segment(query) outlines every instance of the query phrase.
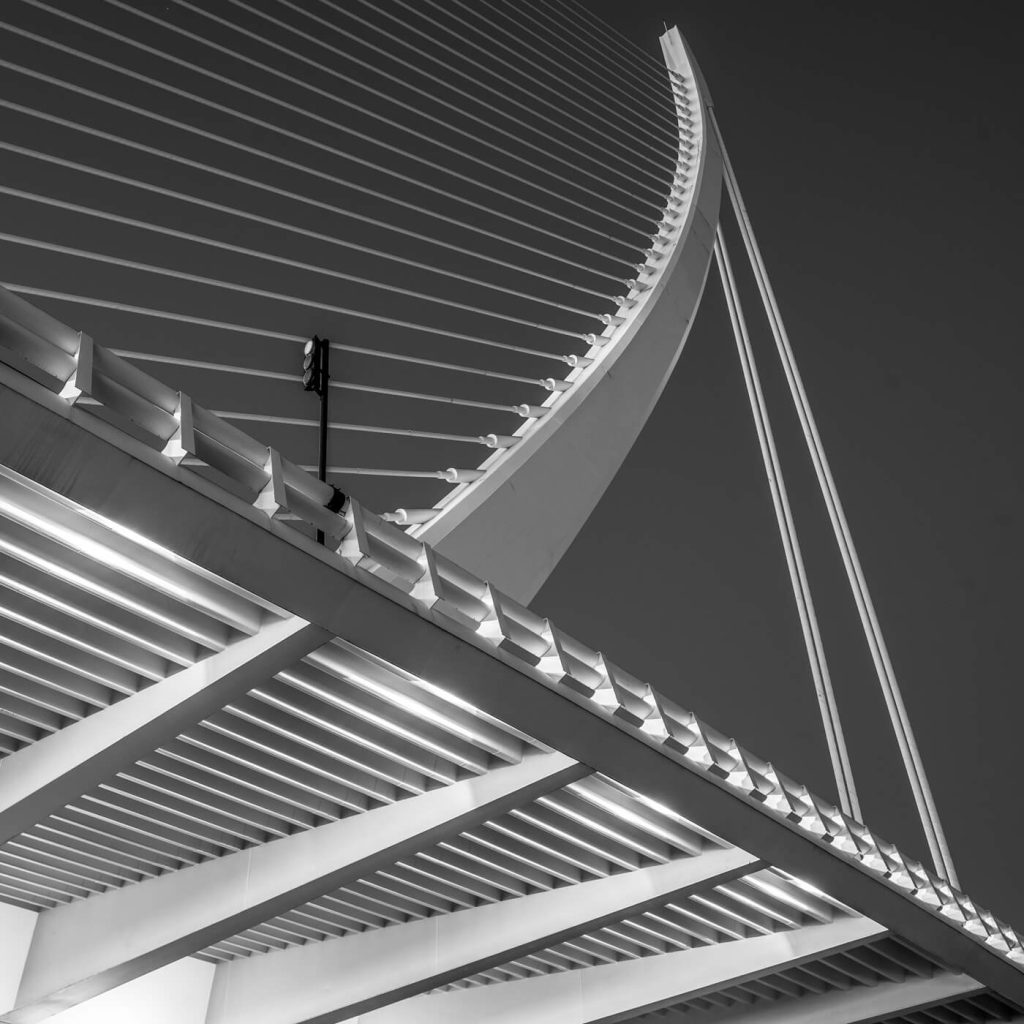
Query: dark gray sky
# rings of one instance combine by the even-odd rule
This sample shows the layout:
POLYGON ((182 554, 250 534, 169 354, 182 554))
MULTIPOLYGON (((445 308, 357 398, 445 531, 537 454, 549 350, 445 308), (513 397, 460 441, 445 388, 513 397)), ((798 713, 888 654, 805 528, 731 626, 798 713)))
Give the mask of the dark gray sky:
MULTIPOLYGON (((1011 5, 981 3, 969 13, 954 3, 849 4, 689 2, 591 6, 635 39, 656 37, 663 20, 680 25, 705 74, 791 336, 910 712, 962 883, 975 899, 1018 926, 1024 923, 1024 894, 1019 881, 1022 690, 1019 651, 1024 513, 1022 367, 1019 305, 1022 231, 1019 74, 1011 5)), ((751 748, 821 792, 832 792, 827 758, 779 541, 720 288, 714 277, 675 375, 625 466, 534 605, 751 748)), ((926 852, 858 622, 767 334, 759 322, 755 342, 808 561, 866 820, 882 835, 924 859, 926 852)), ((757 320, 757 293, 748 278, 745 295, 748 320, 757 320)))

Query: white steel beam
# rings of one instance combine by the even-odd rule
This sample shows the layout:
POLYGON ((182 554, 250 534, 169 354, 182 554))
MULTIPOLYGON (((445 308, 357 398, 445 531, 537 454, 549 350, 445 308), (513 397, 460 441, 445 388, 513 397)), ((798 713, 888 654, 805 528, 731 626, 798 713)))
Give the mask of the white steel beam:
POLYGON ((212 656, 18 751, 5 760, 0 775, 0 844, 10 840, 138 759, 159 747, 251 688, 272 678, 279 671, 290 666, 331 639, 330 632, 301 618, 292 616, 264 624, 255 635, 238 641, 212 656))
POLYGON ((190 957, 185 958, 62 1012, 52 1019, 52 1024, 204 1024, 214 971, 213 965, 190 957))
POLYGON ((668 863, 381 930, 311 944, 218 965, 207 1024, 319 1024, 344 1019, 401 1000, 545 948, 608 923, 757 871, 762 863, 742 850, 716 849, 668 863))
MULTIPOLYGON (((929 978, 912 977, 900 982, 885 982, 872 986, 857 986, 850 989, 768 1003, 745 1010, 740 1009, 724 1018, 731 1024, 861 1024, 875 1024, 891 1017, 923 1010, 953 1000, 981 993, 985 987, 966 974, 942 973, 929 978)), ((719 1011, 706 1015, 687 1012, 685 1019, 693 1024, 701 1024, 704 1015, 717 1022, 723 1019, 719 1011)))
MULTIPOLYGON (((769 974, 881 937, 886 929, 865 918, 844 918, 795 930, 534 978, 418 996, 362 1016, 359 1024, 471 1024, 485 1020, 490 1024, 611 1024, 769 974)), ((324 1024, 339 1017, 323 1018, 324 1024)))
POLYGON ((562 754, 535 754, 517 764, 263 845, 43 912, 39 917, 14 1010, 2 1018, 9 1024, 31 1024, 323 895, 395 861, 587 775, 591 770, 562 754))

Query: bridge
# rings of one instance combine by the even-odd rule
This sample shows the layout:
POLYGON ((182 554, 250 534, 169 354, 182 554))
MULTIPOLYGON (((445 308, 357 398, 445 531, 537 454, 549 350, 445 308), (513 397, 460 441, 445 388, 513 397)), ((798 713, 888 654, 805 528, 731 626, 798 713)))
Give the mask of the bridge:
POLYGON ((1024 1020, 1024 945, 1019 934, 961 891, 891 660, 706 83, 678 30, 662 35, 660 67, 566 4, 543 4, 513 33, 508 9, 431 2, 433 23, 404 3, 171 5, 162 12, 115 0, 73 10, 20 0, 5 15, 4 72, 31 86, 5 93, 5 252, 22 253, 0 296, 0 1018, 9 1024, 144 1021, 188 1024, 465 1021, 967 1021, 1024 1020), (834 797, 819 795, 528 607, 624 460, 676 364, 711 274, 724 288, 832 763, 834 797), (729 203, 782 362, 920 816, 932 863, 919 863, 865 825, 720 209, 729 203), (327 434, 363 437, 356 462, 311 464, 309 398, 298 385, 299 345, 328 335, 332 378, 321 387, 327 434), (608 127, 602 153, 571 168, 558 146, 602 116, 633 132, 628 147, 608 127), (456 81, 493 95, 493 123, 448 96, 456 81), (558 80, 564 102, 524 102, 523 79, 548 95, 558 80), (59 131, 61 154, 34 141, 40 121, 59 131), (563 46, 572 25, 588 29, 577 50, 563 46))

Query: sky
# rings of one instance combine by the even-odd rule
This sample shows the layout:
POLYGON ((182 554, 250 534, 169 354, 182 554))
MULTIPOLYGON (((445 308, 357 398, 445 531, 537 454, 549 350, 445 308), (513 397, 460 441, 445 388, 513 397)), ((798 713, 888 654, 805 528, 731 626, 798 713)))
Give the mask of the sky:
MULTIPOLYGON (((1024 706, 1019 651, 1024 511, 1022 359, 1019 307, 1022 227, 1019 81, 1009 5, 981 3, 966 18, 961 4, 904 2, 900 4, 690 2, 590 6, 632 39, 654 39, 665 22, 679 25, 703 71, 782 310, 861 558, 962 884, 976 900, 1019 927, 1024 923, 1019 851, 1024 832, 1019 763, 1024 706)), ((719 284, 713 276, 675 374, 625 465, 534 605, 573 634, 599 639, 608 655, 818 792, 833 794, 828 759, 763 470, 719 284)), ((922 860, 927 857, 889 722, 750 275, 742 297, 777 434, 866 822, 922 860)), ((729 234, 734 263, 740 263, 738 235, 729 234)))
MULTIPOLYGON (((663 23, 679 24, 703 71, 785 317, 965 890, 999 916, 1024 927, 1024 891, 1017 881, 1022 696, 1017 642, 1021 614, 1022 428, 1019 277, 1021 131, 1012 5, 905 1, 897 5, 703 0, 615 3, 587 3, 655 59, 663 23)), ((287 265, 6 193, 0 195, 1 230, 245 284, 260 295, 0 241, 0 280, 250 326, 242 332, 46 297, 38 302, 108 346, 174 358, 149 370, 209 408, 248 415, 244 428, 297 461, 315 461, 311 427, 270 423, 267 412, 313 420, 317 410, 295 382, 194 369, 183 358, 296 374, 301 341, 315 332, 352 345, 423 355, 429 336, 341 311, 354 308, 537 348, 529 358, 444 338, 446 359, 539 377, 568 343, 562 336, 372 288, 337 274, 362 275, 540 320, 496 282, 554 301, 561 285, 449 249, 442 257, 407 232, 437 232, 437 220, 369 194, 377 188, 471 223, 443 222, 447 242, 529 264, 524 241, 581 261, 580 247, 509 219, 536 215, 484 185, 513 189, 506 177, 452 182, 422 161, 445 161, 446 143, 493 162, 496 143, 601 193, 573 206, 547 194, 533 198, 557 211, 545 228, 594 240, 595 217, 618 218, 622 195, 592 176, 622 139, 605 129, 600 106, 573 109, 584 140, 552 139, 541 110, 516 109, 505 133, 466 121, 492 145, 478 146, 416 116, 417 143, 374 117, 409 118, 416 105, 450 118, 438 96, 483 118, 513 90, 507 81, 490 94, 466 88, 457 71, 481 76, 470 47, 442 50, 418 36, 414 44, 453 67, 440 82, 421 74, 401 41, 432 20, 465 33, 466 5, 345 0, 346 19, 375 7, 398 16, 382 34, 362 23, 347 37, 287 14, 306 36, 275 30, 229 1, 75 5, 75 15, 153 47, 149 52, 51 11, 11 0, 1 14, 28 35, 0 30, 2 59, 66 77, 74 88, 0 68, 0 179, 9 186, 291 259, 287 265), (28 154, 28 148, 289 223, 288 229, 199 206, 28 154), (163 155, 12 110, 14 101, 160 149, 163 155), (364 247, 387 249, 491 284, 474 284, 368 254, 364 247), (86 94, 88 88, 179 120, 177 127, 86 94), (149 75, 257 118, 246 119, 154 84, 149 75), (420 90, 374 108, 363 85, 390 92, 399 86, 420 90), (343 216, 342 207, 401 225, 404 235, 343 216), (260 180, 258 187, 186 162, 192 159, 260 180), (172 53, 225 76, 223 82, 160 56, 172 53), (406 156, 356 138, 353 129, 413 151, 406 156), (402 185, 347 152, 407 174, 402 185), (370 115, 337 106, 348 98, 369 104, 370 115), (367 49, 366 40, 384 38, 393 56, 367 49), (47 40, 107 60, 91 63, 47 40), (501 249, 480 227, 518 243, 501 249), (261 69, 211 45, 260 59, 261 69), (138 11, 194 33, 184 37, 138 11), (465 198, 495 209, 466 213, 465 198)), ((740 371, 719 287, 713 275, 679 364, 637 445, 533 607, 816 791, 833 797, 827 754, 740 371)), ((927 857, 886 713, 749 273, 738 269, 867 823, 912 855, 927 857)), ((472 434, 515 429, 515 417, 346 391, 334 394, 334 419, 472 434)), ((522 383, 452 376, 345 351, 331 358, 339 380, 505 402, 524 400, 522 383)), ((337 431, 331 464, 410 466, 409 439, 337 431)), ((435 482, 335 476, 375 510, 432 503, 441 495, 435 482)), ((449 442, 417 439, 415 456, 425 467, 449 466, 449 442)), ((543 9, 549 0, 494 3, 508 16, 543 9)), ((580 318, 547 305, 551 323, 572 333, 580 318)), ((562 262, 551 278, 593 279, 562 262)), ((454 444, 472 466, 487 453, 454 444)), ((735 264, 741 264, 734 225, 727 223, 735 264)), ((637 104, 638 125, 658 115, 637 104)))

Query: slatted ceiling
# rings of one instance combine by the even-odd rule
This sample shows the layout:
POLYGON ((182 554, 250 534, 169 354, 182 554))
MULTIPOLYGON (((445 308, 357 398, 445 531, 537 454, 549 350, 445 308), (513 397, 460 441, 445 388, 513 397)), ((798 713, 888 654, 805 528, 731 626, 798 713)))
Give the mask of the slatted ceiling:
MULTIPOLYGON (((849 913, 830 905, 806 903, 807 893, 795 892, 788 881, 770 869, 765 870, 621 920, 510 962, 444 986, 445 990, 587 967, 794 929, 816 919, 830 920, 835 913, 849 913), (805 905, 814 911, 814 917, 803 912, 805 905)), ((763 981, 766 997, 776 997, 781 993, 797 994, 825 984, 809 975, 801 980, 798 971, 794 976, 763 981)), ((826 967, 839 979, 861 975, 875 982, 880 973, 852 962, 826 967)), ((889 951, 875 963, 887 970, 899 969, 886 966, 890 960, 900 963, 898 955, 889 951)), ((757 989, 743 995, 749 1001, 757 995, 757 989)), ((735 996, 723 996, 722 1000, 735 1001, 735 996)), ((903 959, 912 960, 914 955, 906 952, 903 959)), ((865 956, 879 956, 870 950, 865 956)))
POLYGON ((143 871, 116 861, 108 856, 102 856, 81 850, 73 850, 57 835, 42 834, 35 836, 23 836, 6 844, 8 850, 38 865, 49 865, 58 867, 67 872, 79 872, 82 878, 103 882, 106 887, 115 887, 140 881, 147 877, 156 877, 156 871, 152 869, 143 871))
POLYGON ((108 864, 118 873, 132 879, 142 880, 182 866, 181 860, 156 850, 152 844, 139 843, 129 834, 109 827, 105 830, 98 828, 91 819, 71 812, 52 816, 48 822, 40 823, 30 832, 19 837, 19 841, 27 848, 57 849, 69 861, 81 860, 90 865, 100 861, 108 864))
POLYGON ((266 687, 258 687, 251 691, 251 698, 271 708, 277 708, 330 733, 340 739, 376 751, 424 780, 416 789, 428 789, 431 781, 446 784, 461 778, 486 772, 490 765, 488 756, 466 744, 447 742, 448 738, 436 731, 416 730, 412 724, 392 723, 355 702, 348 701, 332 692, 330 686, 320 686, 310 683, 304 672, 280 675, 266 687))
POLYGON ((878 1019, 878 1024, 966 1024, 989 1024, 989 1022, 1006 1021, 1019 1019, 1019 1011, 1010 1004, 992 992, 987 991, 979 994, 958 998, 923 1010, 878 1019))
POLYGON ((107 660, 76 649, 60 641, 53 640, 19 623, 8 620, 0 625, 0 644, 46 666, 45 671, 58 681, 65 681, 77 675, 94 682, 117 694, 127 695, 137 692, 142 682, 137 674, 107 660))
POLYGON ((50 608, 29 596, 5 587, 0 591, 0 629, 12 628, 45 637, 48 649, 67 648, 88 657, 100 658, 147 680, 154 681, 164 678, 170 670, 166 659, 150 651, 131 645, 115 636, 105 635, 89 623, 80 620, 58 609, 50 608))
MULTIPOLYGON (((442 766, 433 753, 420 751, 418 756, 433 761, 433 778, 408 770, 394 749, 387 753, 359 747, 353 733, 343 738, 304 736, 308 743, 319 743, 326 762, 329 750, 334 759, 334 780, 342 789, 320 786, 341 799, 355 787, 374 798, 356 807, 353 801, 324 803, 324 793, 303 791, 302 779, 284 765, 274 785, 261 789, 262 774, 251 770, 244 785, 238 781, 238 761, 220 756, 215 742, 203 742, 209 722, 198 728, 198 746, 186 736, 173 743, 169 752, 161 750, 140 760, 31 831, 15 865, 2 864, 22 882, 30 881, 20 869, 24 860, 47 885, 30 890, 36 898, 63 902, 165 870, 180 868, 278 838, 337 817, 440 784, 439 776, 454 782, 458 774, 454 765, 442 766), (126 869, 106 877, 95 874, 91 858, 97 853, 126 869), (47 849, 55 842, 70 853, 57 864, 47 849), (401 778, 406 789, 392 783, 401 778)), ((443 856, 428 854, 403 866, 401 880, 422 904, 427 892, 441 891, 451 904, 469 905, 526 890, 525 882, 447 850, 443 856)), ((272 746, 279 737, 268 729, 262 743, 251 748, 253 761, 272 755, 287 760, 288 749, 272 746)), ((278 709, 280 731, 295 735, 306 723, 285 722, 286 713, 278 709)), ((231 712, 219 712, 217 717, 232 718, 231 712)), ((417 753, 409 745, 408 758, 417 753)))
POLYGON ((498 761, 517 764, 526 749, 538 749, 536 742, 524 734, 489 719, 476 709, 441 689, 348 644, 338 638, 309 655, 303 663, 329 675, 334 682, 336 692, 345 692, 344 687, 351 687, 386 702, 389 717, 394 715, 396 722, 413 720, 419 729, 436 727, 488 752, 498 761))
POLYGON ((56 565, 84 572, 103 588, 139 601, 163 616, 183 615, 185 609, 192 613, 184 622, 208 620, 222 624, 230 634, 254 635, 264 618, 264 603, 205 573, 102 523, 3 476, 0 480, 0 514, 5 519, 4 537, 13 545, 20 546, 56 565))
POLYGON ((209 776, 214 786, 221 786, 227 780, 236 782, 240 787, 257 795, 266 794, 270 799, 269 804, 260 801, 262 806, 272 806, 277 799, 283 803, 288 813, 282 812, 282 817, 296 816, 296 824, 309 822, 309 827, 368 809, 371 804, 370 798, 333 777, 318 774, 305 765, 275 758, 263 758, 261 749, 212 730, 207 726, 202 726, 176 740, 163 749, 168 756, 209 776))
MULTIPOLYGON (((0 535, 0 549, 11 563, 12 573, 22 577, 16 562, 34 570, 35 579, 56 578, 56 594, 80 592, 121 613, 127 613, 134 620, 142 620, 157 631, 174 633, 212 650, 221 649, 227 642, 228 632, 226 627, 194 612, 184 614, 175 601, 154 593, 134 581, 127 581, 123 589, 115 573, 94 560, 61 546, 49 538, 33 537, 25 527, 3 519, 3 531, 0 535)), ((72 607, 78 607, 78 602, 73 600, 72 607)), ((48 587, 42 593, 51 593, 48 587)), ((147 636, 148 629, 141 634, 147 636)))
MULTIPOLYGON (((86 587, 56 577, 39 566, 8 558, 0 577, 5 603, 22 596, 40 607, 40 620, 69 626, 68 632, 81 627, 97 646, 118 652, 124 649, 148 652, 172 664, 183 666, 193 663, 199 656, 197 646, 194 642, 130 610, 111 603, 104 596, 86 587)), ((0 536, 0 549, 4 543, 0 536)))
MULTIPOLYGON (((470 908, 688 855, 701 846, 702 838, 676 828, 680 843, 670 844, 664 814, 642 807, 635 808, 627 823, 607 810, 618 806, 608 795, 622 796, 621 791, 602 778, 586 778, 586 800, 580 782, 406 858, 396 864, 209 948, 203 957, 216 961, 309 940, 313 936, 322 939, 470 908), (640 850, 654 850, 659 858, 650 858, 640 850), (586 817, 588 807, 597 809, 593 820, 586 817), (641 824, 649 820, 650 830, 646 835, 641 824)), ((651 927, 643 923, 586 940, 582 949, 568 945, 569 956, 554 952, 555 962, 575 966, 632 955, 647 955, 673 946, 671 940, 662 940, 651 927)), ((523 967, 529 974, 552 968, 523 967)))
MULTIPOLYGON (((530 744, 437 690, 391 670, 341 644, 330 646, 255 689, 70 804, 14 841, 0 857, 0 897, 38 910, 230 853, 483 772, 498 764, 517 762, 530 744)), ((375 927, 521 894, 554 882, 537 866, 464 837, 298 912, 295 921, 270 922, 263 940, 258 930, 225 944, 218 955, 240 955, 324 936, 375 927)), ((30 679, 15 674, 33 655, 10 644, 4 658, 14 663, 0 679, 0 725, 10 751, 116 698, 117 666, 103 661, 105 676, 45 663, 46 676, 30 679)), ((237 625, 240 597, 229 594, 237 625)), ((137 653, 123 637, 114 637, 129 654, 137 653)), ((255 603, 249 620, 268 612, 255 603)), ((82 577, 95 568, 82 559, 82 577)), ((208 608, 216 604, 216 591, 209 591, 208 608)))
POLYGON ((317 772, 327 774, 375 800, 391 802, 403 796, 425 792, 433 781, 372 747, 359 745, 351 733, 347 738, 325 723, 307 721, 287 708, 270 706, 255 696, 249 696, 234 703, 207 720, 209 727, 294 760, 307 763, 317 772))
POLYGON ((575 785, 560 793, 541 798, 537 803, 548 815, 559 814, 568 824, 564 827, 571 829, 586 828, 589 832, 598 836, 600 842, 607 840, 603 847, 609 849, 616 845, 631 852, 630 863, 620 863, 624 867, 636 866, 641 859, 653 863, 664 863, 672 858, 673 852, 668 841, 616 816, 600 805, 588 801, 575 785))
MULTIPOLYGON (((635 1022, 658 1022, 689 1013, 696 1024, 728 1020, 738 1007, 767 1002, 794 1000, 862 986, 874 986, 887 981, 903 981, 910 977, 928 978, 944 968, 906 944, 893 937, 887 937, 811 961, 800 966, 720 989, 661 1010, 631 1018, 635 1022)), ((910 1018, 898 1017, 892 1021, 904 1021, 910 1018)))
POLYGON ((121 774, 124 779, 156 791, 176 794, 198 806, 207 808, 249 827, 258 829, 271 838, 290 834, 293 830, 312 827, 313 815, 296 811, 293 807, 270 794, 258 794, 220 776, 212 777, 158 750, 152 755, 138 762, 134 768, 121 774))
MULTIPOLYGON (((536 744, 439 689, 336 640, 121 771, 0 850, 0 900, 37 910, 72 902, 288 835, 519 761, 536 744)), ((694 824, 598 775, 591 775, 350 884, 209 947, 200 958, 216 963, 468 909, 698 854, 718 841, 694 824)), ((111 620, 101 629, 42 590, 51 580, 23 562, 36 575, 0 592, 0 633, 8 637, 4 657, 36 675, 0 668, 0 728, 9 747, 33 740, 123 696, 117 681, 133 671, 137 688, 177 667, 148 645, 135 644, 123 624, 130 613, 141 629, 160 629, 173 638, 165 622, 114 607, 103 597, 100 578, 89 593, 111 620), (36 636, 54 640, 49 661, 28 642, 36 636), (58 641, 65 624, 80 632, 58 641)), ((491 985, 790 930, 850 913, 840 903, 778 870, 767 868, 614 922, 444 987, 491 985)), ((932 975, 937 965, 902 943, 886 939, 722 990, 673 1008, 673 1014, 710 1022, 737 1008, 932 975)), ((125 577, 139 587, 137 601, 162 599, 161 615, 191 616, 236 638, 245 634, 237 626, 278 613, 230 589, 222 611, 216 581, 203 577, 201 602, 178 602, 174 594, 136 573, 125 577)), ((998 1020, 981 1002, 961 1000, 956 1007, 934 1009, 894 1021, 998 1020)), ((81 576, 99 573, 95 559, 79 551, 81 576)), ((29 526, 0 521, 0 538, 29 526)), ((56 543, 46 530, 34 536, 56 543)))
MULTIPOLYGON (((986 1024, 991 1021, 1006 1021, 1019 1018, 1019 1011, 1006 1001, 990 991, 943 1003, 941 1009, 949 1011, 956 1015, 953 1020, 964 1020, 986 1024)), ((912 1014, 903 1016, 888 1018, 878 1024, 915 1024, 912 1014)), ((928 1011, 933 1013, 940 1010, 940 1006, 928 1011)))
POLYGON ((293 671, 279 673, 276 679, 297 692, 292 699, 306 701, 314 699, 361 723, 364 727, 380 734, 382 741, 416 746, 434 752, 436 756, 475 774, 483 773, 492 766, 492 755, 474 744, 409 710, 376 694, 358 689, 343 677, 322 671, 308 660, 293 671))
POLYGON ((288 732, 285 721, 278 729, 271 729, 224 710, 209 717, 192 733, 185 734, 184 740, 202 742, 208 732, 214 737, 211 745, 219 748, 226 742, 228 746, 248 748, 252 756, 268 757, 272 763, 281 761, 290 773, 295 767, 312 777, 311 787, 356 809, 365 809, 397 799, 396 790, 391 784, 355 768, 320 745, 309 745, 288 732))
POLYGON ((664 807, 603 776, 594 774, 568 787, 566 791, 581 796, 587 804, 610 814, 615 821, 638 827, 642 832, 693 855, 699 854, 707 844, 721 845, 718 839, 695 823, 685 819, 664 807))
POLYGON ((249 695, 228 708, 229 713, 292 737, 314 749, 318 749, 362 772, 379 778, 392 787, 396 796, 421 793, 431 788, 433 783, 447 784, 455 780, 455 770, 451 765, 425 763, 396 743, 385 745, 370 728, 356 729, 352 718, 321 702, 298 695, 283 694, 272 688, 255 688, 249 695))
POLYGON ((0 474, 0 669, 0 754, 9 754, 155 682, 242 637, 253 634, 267 618, 283 614, 261 601, 96 516, 88 515, 10 474, 0 474))

